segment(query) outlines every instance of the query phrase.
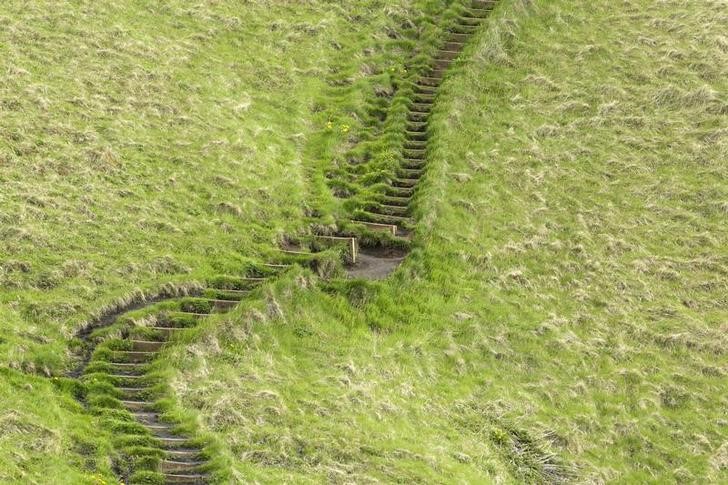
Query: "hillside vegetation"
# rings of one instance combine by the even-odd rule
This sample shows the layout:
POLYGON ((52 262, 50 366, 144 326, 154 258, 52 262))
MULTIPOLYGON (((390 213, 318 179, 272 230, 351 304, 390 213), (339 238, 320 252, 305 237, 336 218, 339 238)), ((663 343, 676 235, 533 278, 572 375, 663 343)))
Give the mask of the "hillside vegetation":
POLYGON ((725 2, 554 2, 505 2, 470 51, 471 61, 446 83, 436 111, 436 146, 419 200, 417 250, 388 284, 345 286, 344 295, 311 289, 310 279, 294 276, 271 291, 266 303, 210 327, 191 344, 193 356, 180 349, 176 357, 188 356, 175 384, 185 406, 199 408, 204 425, 224 437, 240 476, 296 481, 550 482, 558 480, 674 483, 726 481, 726 348, 728 263, 726 122, 726 39, 721 27, 728 20, 725 2))
MULTIPOLYGON (((401 268, 384 283, 327 281, 305 268, 294 268, 261 290, 262 297, 207 321, 166 352, 166 371, 179 405, 217 444, 235 482, 322 482, 543 483, 547 482, 714 483, 728 482, 728 225, 728 38, 726 1, 626 0, 503 0, 444 84, 433 115, 428 172, 417 197, 414 249, 401 268)), ((265 259, 282 234, 305 230, 308 217, 330 218, 347 210, 323 181, 333 162, 365 138, 367 116, 387 108, 385 95, 405 72, 418 33, 425 46, 447 1, 246 2, 31 2, 0 5, 0 365, 0 483, 112 483, 110 437, 75 398, 85 391, 64 374, 74 366, 75 333, 96 314, 164 285, 190 284, 265 259)))
POLYGON ((110 477, 107 437, 96 433, 61 376, 74 367, 75 333, 94 317, 161 288, 184 287, 218 273, 236 273, 273 246, 281 234, 300 228, 308 203, 303 151, 311 134, 323 131, 334 109, 345 112, 329 137, 343 137, 344 126, 356 127, 357 114, 367 111, 373 87, 394 77, 411 45, 416 20, 441 11, 445 1, 282 2, 278 1, 218 2, 56 2, 37 0, 0 4, 0 341, 0 410, 0 481, 44 481, 48 476, 63 477, 69 483, 80 483, 97 473, 110 477), (346 79, 349 94, 344 101, 331 100, 331 90, 346 79))

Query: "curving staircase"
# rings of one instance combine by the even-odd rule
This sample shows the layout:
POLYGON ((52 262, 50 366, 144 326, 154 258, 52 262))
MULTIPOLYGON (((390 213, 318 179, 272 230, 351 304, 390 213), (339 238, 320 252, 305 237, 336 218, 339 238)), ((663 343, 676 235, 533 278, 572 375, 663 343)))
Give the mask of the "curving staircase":
MULTIPOLYGON (((210 462, 209 443, 196 437, 194 432, 168 415, 158 400, 165 398, 165 386, 155 369, 155 361, 161 357, 167 345, 172 345, 185 332, 198 325, 201 320, 212 314, 227 312, 236 306, 264 281, 265 277, 224 277, 215 278, 206 289, 193 296, 173 297, 157 299, 147 305, 120 312, 107 320, 106 329, 115 329, 117 336, 110 338, 101 336, 81 376, 89 389, 88 400, 93 410, 102 416, 102 423, 114 429, 116 445, 125 459, 116 464, 117 472, 126 483, 206 484, 214 480, 214 467, 210 462)), ((88 339, 94 340, 93 333, 88 339)))

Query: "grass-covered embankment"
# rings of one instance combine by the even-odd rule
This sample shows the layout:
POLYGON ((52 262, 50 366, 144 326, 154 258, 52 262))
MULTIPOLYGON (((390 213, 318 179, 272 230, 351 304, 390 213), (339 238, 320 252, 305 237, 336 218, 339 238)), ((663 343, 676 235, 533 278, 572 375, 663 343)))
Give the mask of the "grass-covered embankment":
POLYGON ((0 376, 3 430, 0 445, 0 481, 46 481, 80 483, 109 478, 108 438, 72 400, 66 384, 37 379, 32 375, 59 376, 72 367, 73 335, 93 316, 171 284, 198 282, 218 273, 236 273, 273 246, 280 234, 303 227, 302 216, 309 212, 309 188, 305 150, 312 134, 328 130, 327 139, 336 139, 357 128, 370 110, 375 86, 389 90, 413 46, 413 34, 426 14, 440 12, 445 2, 321 2, 293 3, 272 1, 191 3, 187 2, 51 2, 40 0, 0 5, 0 345, 0 365, 12 369, 0 376), (27 377, 28 385, 19 393, 15 387, 27 377), (331 97, 343 89, 348 96, 331 97))
POLYGON ((200 409, 200 419, 226 442, 240 475, 266 480, 537 481, 557 480, 677 483, 726 481, 726 299, 728 264, 726 129, 726 10, 723 2, 506 2, 472 50, 471 63, 445 85, 434 122, 436 140, 426 184, 419 197, 418 248, 392 281, 378 285, 354 285, 346 295, 320 293, 304 276, 282 283, 262 305, 209 328, 195 342, 175 386, 187 406, 200 409))

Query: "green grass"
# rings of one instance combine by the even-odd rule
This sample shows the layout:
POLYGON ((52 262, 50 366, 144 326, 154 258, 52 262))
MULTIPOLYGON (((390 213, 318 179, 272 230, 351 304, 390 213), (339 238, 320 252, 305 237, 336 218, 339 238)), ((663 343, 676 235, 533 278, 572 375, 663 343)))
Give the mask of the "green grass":
MULTIPOLYGON (((336 129, 324 136, 331 143, 344 137, 340 129, 346 122, 353 130, 368 109, 369 93, 381 81, 378 72, 394 78, 412 44, 414 12, 438 13, 443 2, 353 2, 337 5, 319 1, 297 6, 265 1, 191 4, 187 2, 49 2, 40 0, 24 4, 10 2, 0 7, 0 279, 1 365, 32 374, 59 376, 75 366, 73 337, 89 320, 128 302, 163 290, 198 283, 220 273, 236 274, 263 257, 283 234, 303 229, 309 190, 304 159, 310 138, 323 132, 335 112, 336 129), (345 86, 351 97, 334 100, 335 86, 345 86)), ((4 469, 2 480, 24 481, 32 475, 22 466, 4 469)), ((30 415, 43 412, 30 396, 22 404, 30 415)), ((11 448, 1 447, 1 462, 16 461, 11 448)), ((108 466, 98 462, 87 465, 108 475, 108 466)), ((68 420, 76 419, 77 410, 65 410, 68 420)), ((108 447, 107 436, 94 439, 108 447)))
POLYGON ((445 85, 435 123, 436 146, 426 184, 419 196, 417 250, 388 284, 355 286, 330 295, 311 294, 310 283, 295 278, 272 293, 266 305, 209 329, 177 384, 184 406, 202 408, 199 418, 228 442, 237 473, 269 482, 319 480, 463 482, 516 481, 720 482, 725 480, 726 407, 725 302, 728 236, 725 226, 726 128, 725 41, 719 27, 726 14, 718 2, 701 5, 636 2, 574 2, 507 3, 469 52, 473 60, 445 85), (234 332, 236 321, 245 322, 246 331, 234 332))
MULTIPOLYGON (((728 266, 727 40, 722 28, 728 21, 725 2, 505 0, 444 86, 436 108, 429 170, 417 198, 415 247, 407 263, 386 283, 324 282, 304 269, 295 269, 234 313, 207 320, 179 346, 170 349, 159 370, 173 392, 168 408, 213 441, 233 480, 266 482, 585 482, 720 483, 728 480, 727 368, 728 266)), ((361 178, 344 161, 367 154, 371 170, 391 170, 390 153, 402 140, 380 136, 401 125, 400 92, 376 97, 411 78, 424 57, 412 57, 411 19, 421 32, 425 54, 438 33, 427 14, 438 14, 447 2, 308 2, 294 7, 283 2, 216 2, 190 6, 188 2, 58 3, 37 1, 0 6, 0 303, 2 365, 13 368, 0 376, 0 481, 93 483, 110 480, 111 437, 72 398, 87 389, 56 377, 73 366, 72 336, 94 313, 170 283, 200 282, 217 273, 234 273, 262 258, 283 233, 301 233, 310 219, 327 228, 365 201, 373 179, 361 178), (337 186, 353 190, 348 202, 331 196, 337 186)))

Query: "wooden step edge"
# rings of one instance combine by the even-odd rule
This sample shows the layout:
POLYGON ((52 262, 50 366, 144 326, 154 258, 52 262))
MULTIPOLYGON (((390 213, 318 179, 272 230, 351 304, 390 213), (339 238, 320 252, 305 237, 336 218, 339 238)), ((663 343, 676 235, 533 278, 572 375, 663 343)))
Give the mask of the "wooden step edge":
POLYGON ((383 224, 357 220, 350 221, 355 224, 362 225, 371 230, 375 232, 381 232, 388 233, 393 236, 396 236, 398 229, 396 225, 390 224, 383 224))

